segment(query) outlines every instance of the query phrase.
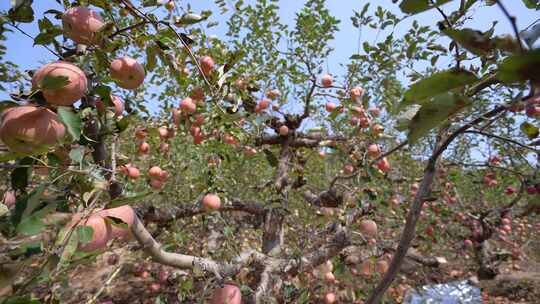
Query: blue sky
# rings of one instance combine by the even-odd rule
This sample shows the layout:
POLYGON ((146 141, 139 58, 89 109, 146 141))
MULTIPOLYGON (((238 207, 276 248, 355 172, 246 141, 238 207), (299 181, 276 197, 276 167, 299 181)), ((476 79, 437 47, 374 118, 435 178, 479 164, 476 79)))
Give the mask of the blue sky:
MULTIPOLYGON (((353 14, 353 10, 360 10, 366 3, 370 2, 372 11, 378 4, 398 14, 399 10, 397 4, 393 4, 391 0, 328 0, 327 4, 332 14, 342 21, 333 45, 336 51, 328 58, 329 71, 337 75, 341 71, 339 64, 348 62, 348 58, 358 50, 358 30, 353 27, 350 18, 353 14)), ((7 49, 8 53, 6 59, 13 61, 25 69, 33 69, 39 66, 41 62, 47 62, 56 58, 42 47, 32 45, 32 40, 18 33, 8 34, 7 49)), ((479 8, 473 19, 465 25, 482 30, 488 29, 494 21, 498 21, 496 33, 511 33, 511 28, 508 21, 497 6, 479 8)), ((521 0, 502 0, 511 13, 517 16, 518 28, 523 29, 540 17, 539 13, 526 9, 521 0)), ((187 1, 195 12, 205 9, 214 11, 212 20, 220 22, 220 26, 208 29, 208 33, 223 37, 225 29, 225 18, 219 14, 219 10, 213 0, 199 0, 195 1, 187 1)), ((295 0, 279 0, 280 10, 280 15, 282 22, 293 25, 295 14, 303 5, 305 1, 295 0)), ((424 24, 435 24, 440 20, 440 16, 434 9, 408 19, 400 23, 397 33, 405 31, 415 19, 424 24)), ((37 16, 42 16, 44 11, 51 8, 62 9, 55 0, 35 0, 33 7, 37 16)), ((22 28, 33 37, 38 33, 37 23, 23 24, 22 28)), ((362 41, 374 42, 376 34, 374 31, 364 30, 362 34, 362 41)), ((442 7, 446 12, 450 12, 460 4, 456 0, 442 7)), ((6 11, 10 6, 10 0, 0 0, 0 11, 6 11)), ((185 5, 186 1, 179 1, 180 5, 185 5)), ((379 35, 379 39, 383 39, 385 35, 379 35)), ((228 4, 234 2, 229 0, 228 4)))

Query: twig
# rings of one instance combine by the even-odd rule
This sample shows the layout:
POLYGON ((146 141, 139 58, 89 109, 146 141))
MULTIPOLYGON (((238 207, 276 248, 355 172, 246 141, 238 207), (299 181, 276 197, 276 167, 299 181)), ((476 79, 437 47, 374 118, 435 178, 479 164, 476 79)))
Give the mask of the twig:
POLYGON ((523 54, 524 50, 519 33, 519 31, 517 27, 516 18, 515 16, 510 15, 509 11, 505 7, 500 0, 495 0, 498 5, 501 9, 510 22, 512 26, 518 44, 521 52, 523 54))

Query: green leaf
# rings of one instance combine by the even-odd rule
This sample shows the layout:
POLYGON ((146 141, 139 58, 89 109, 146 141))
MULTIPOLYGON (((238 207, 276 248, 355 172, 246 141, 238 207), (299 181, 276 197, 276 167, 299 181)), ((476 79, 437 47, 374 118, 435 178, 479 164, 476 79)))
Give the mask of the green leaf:
POLYGON ((3 304, 39 304, 41 303, 39 300, 35 299, 28 295, 24 295, 26 296, 13 296, 6 299, 1 303, 3 304))
POLYGON ((410 14, 416 14, 430 9, 436 7, 432 2, 435 2, 436 5, 441 5, 451 1, 452 0, 437 0, 433 1, 429 0, 403 0, 400 5, 400 9, 401 9, 403 13, 410 14))
POLYGON ((152 194, 153 192, 151 191, 147 191, 147 192, 128 194, 124 197, 113 200, 107 205, 110 207, 115 207, 119 206, 138 201, 152 194))
POLYGON ((427 98, 447 92, 453 89, 459 88, 478 81, 478 78, 471 72, 464 70, 449 70, 447 71, 439 72, 412 85, 404 94, 404 99, 400 104, 398 108, 399 109, 414 103, 422 104, 422 101, 427 98))
POLYGON ((410 143, 414 143, 420 138, 424 136, 432 129, 447 121, 447 119, 460 111, 466 106, 470 105, 470 101, 466 97, 451 93, 445 93, 429 99, 429 102, 424 103, 409 124, 409 130, 408 139, 410 143))
POLYGON ((34 12, 31 6, 32 6, 33 0, 18 0, 12 3, 12 8, 8 12, 7 16, 10 20, 15 22, 30 23, 34 21, 34 12))
POLYGON ((207 19, 208 18, 197 14, 187 13, 178 18, 175 19, 175 25, 178 26, 182 26, 195 24, 203 21, 207 19))
POLYGON ((31 215, 22 218, 20 223, 16 227, 17 232, 28 236, 39 234, 47 225, 43 222, 43 218, 48 214, 52 212, 56 209, 56 204, 49 204, 41 209, 35 212, 31 215))
POLYGON ((68 77, 64 76, 52 76, 46 75, 43 79, 40 84, 40 88, 43 90, 55 90, 60 89, 69 84, 70 82, 68 77))
POLYGON ((520 130, 531 140, 537 138, 539 135, 539 128, 527 122, 523 122, 520 126, 520 130))
POLYGON ((78 148, 72 149, 69 154, 70 159, 79 164, 81 163, 84 157, 85 148, 84 147, 80 147, 78 148))
POLYGON ((77 226, 77 228, 76 232, 78 236, 79 243, 85 244, 91 241, 93 237, 93 228, 89 226, 79 225, 81 226, 77 226))
POLYGON ((68 107, 58 107, 58 114, 59 118, 66 127, 69 133, 75 141, 79 141, 81 133, 81 120, 79 116, 75 113, 68 107))
POLYGON ((528 52, 523 55, 518 55, 507 57, 499 66, 498 79, 508 84, 530 80, 534 82, 540 82, 540 73, 537 72, 540 70, 540 49, 536 49, 528 52))
POLYGON ((540 1, 538 0, 522 0, 526 7, 530 9, 533 9, 540 10, 540 1))
POLYGON ((450 28, 446 28, 441 31, 451 38, 460 45, 472 53, 481 56, 487 55, 494 47, 492 40, 490 39, 491 31, 485 33, 475 30, 467 28, 459 30, 454 29, 450 28))
POLYGON ((265 148, 263 151, 269 164, 273 167, 277 167, 278 163, 278 159, 276 157, 270 150, 265 148))

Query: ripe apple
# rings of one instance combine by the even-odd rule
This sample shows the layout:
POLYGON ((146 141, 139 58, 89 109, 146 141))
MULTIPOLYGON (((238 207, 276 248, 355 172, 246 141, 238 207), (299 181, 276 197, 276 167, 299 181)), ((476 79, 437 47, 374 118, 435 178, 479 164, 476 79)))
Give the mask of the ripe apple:
POLYGON ((146 142, 142 142, 139 146, 139 152, 145 154, 147 154, 148 153, 150 149, 150 145, 146 142))
POLYGON ((331 87, 332 87, 333 83, 333 78, 330 74, 326 74, 322 76, 321 81, 322 86, 326 88, 331 87))
POLYGON ((140 177, 140 172, 138 168, 131 166, 129 167, 127 167, 127 169, 128 177, 132 179, 136 179, 140 177))
POLYGON ((336 281, 334 274, 332 272, 328 272, 324 274, 324 278, 326 282, 331 283, 335 283, 336 281))
POLYGON ((196 116, 195 114, 195 119, 193 123, 195 125, 200 126, 204 124, 205 119, 203 115, 201 114, 197 114, 196 116))
POLYGON ((168 143, 162 142, 161 144, 160 142, 159 150, 161 153, 165 153, 169 152, 170 148, 170 145, 168 143))
POLYGON ((145 76, 145 71, 143 66, 134 59, 126 56, 126 57, 119 58, 112 61, 110 67, 110 73, 112 78, 115 79, 118 85, 119 86, 125 89, 129 89, 133 90, 138 88, 143 83, 145 76))
POLYGON ((131 206, 127 205, 123 205, 118 207, 107 209, 102 210, 97 213, 103 217, 112 217, 120 220, 128 226, 127 230, 118 226, 112 225, 111 230, 111 237, 122 238, 127 238, 130 234, 130 229, 133 225, 135 221, 135 216, 136 218, 135 212, 131 206))
POLYGON ((359 225, 359 230, 361 233, 367 237, 376 237, 377 235, 377 225, 374 221, 370 220, 362 220, 359 225))
POLYGON ((200 59, 200 63, 202 71, 205 76, 210 76, 212 73, 214 69, 215 64, 213 58, 209 56, 205 56, 200 59))
POLYGON ((331 292, 327 292, 324 296, 324 303, 327 304, 332 304, 336 303, 337 299, 337 297, 335 293, 331 292))
POLYGON ((46 64, 36 71, 32 78, 32 85, 33 89, 41 89, 44 97, 47 102, 54 105, 66 106, 70 106, 82 97, 87 92, 87 78, 83 71, 72 63, 61 61, 46 64), (68 83, 61 87, 44 87, 44 79, 54 79, 58 77, 63 77, 67 78, 68 83))
POLYGON ((196 105, 192 98, 188 97, 187 97, 183 99, 180 104, 181 111, 187 114, 193 114, 196 110, 196 105))
POLYGON ((206 194, 203 198, 202 200, 202 204, 205 209, 210 210, 215 210, 219 209, 221 205, 221 201, 219 196, 215 194, 206 194))
POLYGON ((150 168, 148 172, 148 175, 153 178, 158 178, 160 177, 162 172, 161 168, 157 166, 154 166, 150 168))
POLYGON ((266 95, 268 98, 273 100, 279 98, 281 96, 281 92, 279 90, 275 89, 267 91, 266 95))
POLYGON ((151 179, 149 183, 150 183, 150 186, 154 189, 158 190, 162 188, 163 186, 163 181, 159 179, 151 179))
POLYGON ((204 101, 205 97, 204 90, 202 87, 197 87, 192 90, 190 95, 189 97, 193 99, 193 100, 197 102, 201 102, 204 101))
POLYGON ((464 246, 467 248, 471 248, 473 247, 473 243, 470 239, 466 239, 465 241, 464 239, 464 246))
MULTIPOLYGON (((123 101, 120 97, 112 95, 110 96, 110 100, 112 103, 113 108, 114 106, 114 116, 117 117, 121 116, 124 110, 124 103, 123 101)), ((105 112, 105 103, 100 99, 96 101, 96 107, 99 113, 104 114, 105 112)))
POLYGON ((375 158, 379 156, 381 151, 380 150, 379 146, 376 144, 370 144, 367 149, 368 155, 369 156, 373 158, 375 158))
POLYGON ((355 87, 350 90, 350 95, 353 100, 357 102, 360 102, 363 95, 364 95, 365 91, 364 89, 359 87, 355 87))
POLYGON ((140 140, 144 140, 146 137, 147 133, 146 131, 142 129, 138 129, 135 133, 136 138, 140 140))
POLYGON ((15 205, 16 201, 15 191, 11 190, 9 191, 4 192, 2 200, 0 202, 4 204, 6 207, 10 208, 15 205))
POLYGON ((97 43, 95 34, 105 25, 104 21, 99 14, 83 6, 78 6, 67 9, 62 16, 62 21, 64 34, 75 42, 81 44, 91 45, 97 43))
POLYGON ((335 104, 331 102, 327 102, 326 105, 326 110, 329 112, 333 112, 336 108, 336 104, 335 104))
POLYGON ((344 164, 343 170, 345 174, 351 174, 355 171, 355 167, 351 164, 346 164, 345 166, 344 164))
POLYGON ((224 284, 223 287, 215 289, 213 293, 212 298, 210 304, 241 304, 242 301, 240 289, 235 285, 229 284, 224 284))
POLYGON ((85 243, 79 243, 78 250, 85 252, 90 252, 101 249, 105 248, 109 239, 111 238, 111 233, 112 233, 110 225, 107 224, 102 216, 96 213, 92 214, 88 218, 81 220, 82 215, 78 213, 73 215, 71 222, 68 225, 69 229, 75 225, 78 226, 83 226, 92 228, 92 238, 89 242, 85 243))
POLYGON ((171 0, 169 1, 165 4, 165 8, 170 12, 172 12, 175 8, 175 2, 171 0))
POLYGON ((244 149, 244 154, 249 157, 255 156, 257 154, 257 150, 256 149, 252 147, 246 146, 244 149))
POLYGON ((168 139, 169 135, 169 131, 167 127, 159 127, 158 130, 159 136, 161 140, 165 140, 168 139))
POLYGON ((260 111, 264 111, 265 110, 269 107, 270 103, 270 101, 266 99, 262 99, 262 101, 261 99, 257 105, 258 106, 260 111))
POLYGON ((390 164, 387 158, 386 157, 377 162, 377 164, 376 164, 378 169, 384 172, 388 172, 392 169, 391 168, 390 164))
POLYGON ((287 136, 289 132, 289 128, 285 125, 282 125, 279 129, 279 134, 282 136, 287 136))
POLYGON ((64 138, 66 131, 65 127, 58 118, 57 114, 43 107, 29 106, 19 106, 5 109, 0 117, 0 140, 7 146, 10 151, 25 154, 35 154, 45 152, 52 146, 58 143, 64 138))

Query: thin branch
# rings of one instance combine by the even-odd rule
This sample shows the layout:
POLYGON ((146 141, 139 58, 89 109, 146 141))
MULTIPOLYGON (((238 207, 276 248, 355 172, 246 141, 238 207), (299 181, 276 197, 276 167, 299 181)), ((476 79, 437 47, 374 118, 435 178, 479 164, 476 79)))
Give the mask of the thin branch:
POLYGON ((481 131, 474 130, 470 130, 465 132, 466 133, 478 134, 498 139, 502 141, 514 144, 534 152, 540 152, 540 150, 533 148, 514 140, 497 135, 481 131))
POLYGON ((500 0, 495 0, 498 5, 501 9, 510 22, 514 32, 518 44, 521 52, 523 54, 524 50, 519 33, 519 31, 517 27, 516 17, 511 15, 504 5, 502 3, 500 0))

